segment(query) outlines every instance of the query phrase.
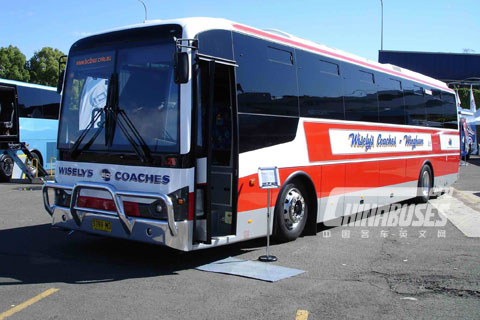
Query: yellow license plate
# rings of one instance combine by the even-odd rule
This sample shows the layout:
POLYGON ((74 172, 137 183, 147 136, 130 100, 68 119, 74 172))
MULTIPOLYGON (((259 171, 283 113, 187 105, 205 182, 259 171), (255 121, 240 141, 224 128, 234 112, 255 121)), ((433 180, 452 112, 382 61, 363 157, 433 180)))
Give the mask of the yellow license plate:
POLYGON ((93 219, 92 222, 92 227, 95 231, 96 230, 107 232, 112 232, 112 224, 111 222, 95 219, 93 219))

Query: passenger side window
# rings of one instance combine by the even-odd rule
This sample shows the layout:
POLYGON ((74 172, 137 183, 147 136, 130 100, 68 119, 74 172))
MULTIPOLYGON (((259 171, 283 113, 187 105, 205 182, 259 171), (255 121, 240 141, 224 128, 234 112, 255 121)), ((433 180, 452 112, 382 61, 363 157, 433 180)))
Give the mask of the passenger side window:
POLYGON ((424 92, 423 88, 419 86, 412 83, 407 83, 404 89, 404 94, 406 117, 406 123, 410 125, 422 126, 426 126, 426 114, 424 96, 424 92))
POLYGON ((298 99, 297 80, 294 53, 293 49, 278 44, 274 44, 267 41, 235 33, 233 37, 235 52, 235 60, 240 67, 236 70, 237 82, 236 87, 238 99, 238 110, 242 113, 251 113, 271 115, 298 116, 298 99))
POLYGON ((442 92, 443 109, 444 117, 444 127, 447 128, 454 129, 458 129, 457 110, 455 98, 455 95, 450 93, 442 92))
POLYGON ((388 77, 388 75, 383 75, 378 77, 379 81, 378 85, 379 85, 378 99, 379 103, 379 121, 383 123, 400 124, 405 124, 405 108, 404 99, 401 81, 394 79, 388 77))
POLYGON ((60 95, 54 91, 46 90, 38 88, 19 86, 17 86, 18 99, 19 115, 20 117, 31 118, 54 119, 58 119, 59 113, 60 95))
POLYGON ((427 126, 434 127, 443 127, 443 106, 441 98, 441 94, 439 90, 427 89, 425 97, 426 103, 427 126))
POLYGON ((300 115, 304 117, 312 117, 343 120, 345 118, 343 100, 343 80, 340 74, 340 66, 338 61, 331 60, 300 50, 296 50, 296 54, 298 63, 298 77, 299 91, 300 115))
POLYGON ((345 96, 345 116, 346 120, 378 122, 378 110, 377 91, 375 85, 375 78, 374 74, 366 70, 362 70, 358 66, 345 64, 345 70, 344 92, 345 96))

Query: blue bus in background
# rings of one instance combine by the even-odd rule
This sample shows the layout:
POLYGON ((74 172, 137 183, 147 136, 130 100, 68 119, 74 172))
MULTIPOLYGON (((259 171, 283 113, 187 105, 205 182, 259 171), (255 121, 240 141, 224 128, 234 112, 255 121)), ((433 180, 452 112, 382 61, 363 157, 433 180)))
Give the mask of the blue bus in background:
POLYGON ((56 145, 57 139, 60 96, 57 92, 56 88, 10 80, 0 79, 0 84, 9 85, 15 87, 17 96, 19 121, 19 136, 20 141, 25 142, 33 157, 37 159, 39 164, 43 166, 46 170, 54 169, 56 157, 56 145))

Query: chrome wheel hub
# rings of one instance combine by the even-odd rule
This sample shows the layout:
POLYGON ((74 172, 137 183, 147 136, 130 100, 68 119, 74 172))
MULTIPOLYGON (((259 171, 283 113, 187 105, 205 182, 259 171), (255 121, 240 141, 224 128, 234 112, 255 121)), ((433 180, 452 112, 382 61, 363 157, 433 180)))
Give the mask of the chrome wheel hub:
POLYGON ((305 201, 299 190, 295 188, 291 188, 288 192, 285 198, 284 207, 284 218, 287 229, 292 230, 296 229, 302 220, 305 214, 305 201))

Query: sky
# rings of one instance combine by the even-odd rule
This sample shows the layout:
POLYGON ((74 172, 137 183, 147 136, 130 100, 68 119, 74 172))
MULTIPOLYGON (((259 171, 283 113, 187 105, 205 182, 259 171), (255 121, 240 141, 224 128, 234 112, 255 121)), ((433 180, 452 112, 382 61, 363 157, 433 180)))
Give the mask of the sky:
MULTIPOLYGON (((144 0, 148 9, 148 19, 165 19, 200 16, 225 18, 261 29, 270 28, 281 30, 297 36, 349 52, 377 61, 381 37, 381 9, 380 0, 293 0, 288 1, 278 0, 205 1, 197 0, 144 0)), ((66 53, 75 41, 92 33, 127 25, 144 22, 144 8, 138 0, 44 0, 40 1, 28 0, 0 0, 0 47, 15 45, 29 58, 38 50, 46 46, 57 48, 66 53)), ((468 48, 480 55, 480 0, 383 0, 384 10, 384 50, 443 52, 461 53, 468 48)))

